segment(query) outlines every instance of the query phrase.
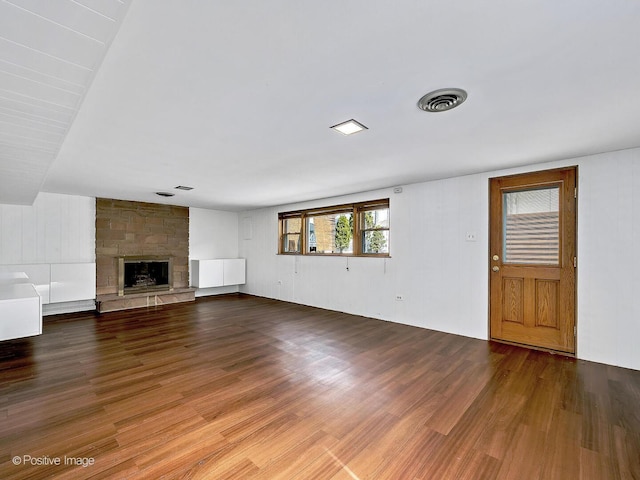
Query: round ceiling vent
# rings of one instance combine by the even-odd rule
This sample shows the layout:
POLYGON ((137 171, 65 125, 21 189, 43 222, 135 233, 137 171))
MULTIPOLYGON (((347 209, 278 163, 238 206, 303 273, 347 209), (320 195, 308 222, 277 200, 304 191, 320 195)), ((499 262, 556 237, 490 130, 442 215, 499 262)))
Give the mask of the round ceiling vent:
POLYGON ((418 107, 422 110, 429 112, 441 112, 453 109, 463 103, 467 99, 467 94, 464 90, 456 88, 447 88, 433 91, 423 96, 418 102, 418 107))

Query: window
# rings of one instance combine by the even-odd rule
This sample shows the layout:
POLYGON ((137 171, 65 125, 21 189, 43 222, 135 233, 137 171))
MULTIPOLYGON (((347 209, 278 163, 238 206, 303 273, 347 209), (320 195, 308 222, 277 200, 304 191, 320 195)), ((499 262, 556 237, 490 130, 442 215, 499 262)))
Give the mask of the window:
POLYGON ((389 256, 389 199, 376 201, 281 213, 279 215, 280 233, 279 254, 328 255, 369 256, 389 256))
POLYGON ((560 219, 559 215, 560 207, 560 187, 552 187, 503 193, 504 228, 503 241, 504 263, 527 264, 558 264, 560 257, 560 219))
POLYGON ((389 211, 388 204, 377 204, 364 205, 359 208, 360 218, 361 250, 363 254, 389 254, 389 211))
POLYGON ((288 216, 281 219, 281 230, 282 228, 280 249, 281 253, 301 253, 302 217, 288 216))
POLYGON ((348 210, 329 213, 315 214, 310 214, 306 216, 306 253, 329 254, 349 254, 353 253, 353 212, 348 210))

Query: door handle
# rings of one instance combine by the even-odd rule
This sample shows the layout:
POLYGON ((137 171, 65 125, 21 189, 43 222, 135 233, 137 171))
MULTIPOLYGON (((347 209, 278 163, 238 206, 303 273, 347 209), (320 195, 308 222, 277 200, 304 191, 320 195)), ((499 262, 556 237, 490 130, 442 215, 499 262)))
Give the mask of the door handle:
POLYGON ((497 266, 493 266, 492 269, 493 272, 498 272, 500 270, 499 266, 495 265, 497 266))

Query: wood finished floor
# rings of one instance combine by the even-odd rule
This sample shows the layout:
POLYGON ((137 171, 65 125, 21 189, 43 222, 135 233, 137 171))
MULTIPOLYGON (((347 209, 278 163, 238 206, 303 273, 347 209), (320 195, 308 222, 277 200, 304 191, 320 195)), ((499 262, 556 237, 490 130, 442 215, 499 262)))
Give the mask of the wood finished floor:
POLYGON ((354 316, 242 295, 200 299, 194 303, 99 315, 88 313, 46 317, 43 336, 0 343, 0 479, 172 478, 207 479, 533 479, 640 479, 640 372, 354 316), (93 458, 91 466, 13 465, 13 457, 38 459, 93 458))

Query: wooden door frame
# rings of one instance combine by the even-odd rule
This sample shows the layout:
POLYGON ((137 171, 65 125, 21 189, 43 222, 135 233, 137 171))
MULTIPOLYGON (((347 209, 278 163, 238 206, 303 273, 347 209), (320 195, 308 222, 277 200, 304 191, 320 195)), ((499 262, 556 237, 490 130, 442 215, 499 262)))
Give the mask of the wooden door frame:
MULTIPOLYGON (((548 351, 573 357, 577 357, 577 283, 578 279, 577 272, 578 246, 578 187, 579 173, 577 165, 542 170, 537 170, 515 174, 490 177, 488 181, 488 241, 487 264, 488 297, 488 320, 487 324, 489 341, 515 345, 536 350, 548 351), (498 179, 505 180, 516 180, 523 176, 532 179, 527 185, 536 185, 536 176, 541 178, 550 173, 559 173, 573 170, 575 180, 573 202, 573 222, 569 225, 561 224, 561 228, 568 228, 562 235, 573 235, 573 248, 571 252, 564 252, 561 244, 560 249, 561 261, 569 261, 573 256, 573 270, 572 274, 573 292, 573 335, 572 352, 561 351, 548 348, 529 345, 493 338, 491 321, 492 305, 497 299, 493 298, 491 285, 492 279, 492 257, 495 245, 491 242, 496 239, 492 237, 492 219, 495 214, 491 196, 491 188, 492 180, 498 179)), ((539 181, 541 186, 548 182, 539 181)), ((502 205, 499 212, 502 213, 502 205)))

